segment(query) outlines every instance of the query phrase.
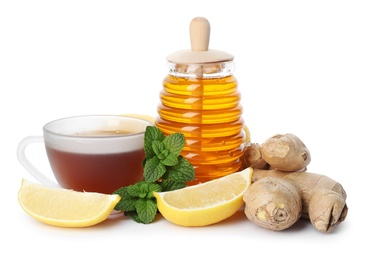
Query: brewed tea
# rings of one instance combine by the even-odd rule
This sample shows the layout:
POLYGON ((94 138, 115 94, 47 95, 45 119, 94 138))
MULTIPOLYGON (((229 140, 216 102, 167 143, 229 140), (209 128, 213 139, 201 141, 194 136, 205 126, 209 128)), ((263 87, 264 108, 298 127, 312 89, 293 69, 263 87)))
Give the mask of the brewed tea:
POLYGON ((123 186, 131 185, 143 178, 143 169, 142 164, 145 154, 143 149, 132 151, 117 153, 106 154, 78 153, 65 152, 48 147, 45 148, 55 176, 58 182, 62 187, 80 191, 99 192, 109 194, 123 186))
POLYGON ((88 131, 78 132, 73 135, 80 136, 98 137, 105 136, 116 136, 129 134, 133 134, 135 132, 123 130, 94 130, 92 131, 88 131))
POLYGON ((144 135, 146 127, 154 124, 150 121, 130 116, 108 115, 86 115, 58 119, 43 125, 43 136, 28 136, 19 143, 17 153, 18 158, 22 165, 28 170, 30 174, 43 184, 53 187, 60 187, 78 191, 95 192, 110 194, 122 187, 133 184, 143 179, 143 168, 142 164, 145 158, 144 143, 144 135), (44 142, 47 154, 54 178, 49 178, 50 174, 44 174, 35 167, 25 154, 25 150, 30 144, 44 142))

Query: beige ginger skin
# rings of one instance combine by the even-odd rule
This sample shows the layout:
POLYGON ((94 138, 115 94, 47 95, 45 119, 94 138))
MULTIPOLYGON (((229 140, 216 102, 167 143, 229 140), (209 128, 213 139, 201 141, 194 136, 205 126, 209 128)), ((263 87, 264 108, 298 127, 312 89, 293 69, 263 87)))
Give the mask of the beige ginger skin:
MULTIPOLYGON (((290 183, 291 183, 299 188, 301 192, 302 206, 301 216, 306 219, 310 219, 313 226, 318 230, 322 232, 330 232, 340 223, 345 220, 348 210, 346 202, 346 193, 341 184, 326 176, 314 173, 304 172, 294 172, 288 173, 275 170, 265 170, 255 169, 253 177, 254 185, 256 181, 269 178, 279 178, 290 183)), ((288 194, 289 200, 292 196, 292 194, 288 194)))
POLYGON ((283 230, 295 223, 298 217, 298 209, 302 218, 309 219, 314 227, 319 231, 324 232, 330 232, 340 223, 345 220, 348 210, 346 202, 346 193, 341 184, 332 179, 327 176, 315 173, 305 171, 307 166, 310 162, 310 152, 299 138, 292 134, 276 135, 265 141, 262 145, 256 144, 250 144, 245 148, 244 157, 246 164, 254 169, 253 182, 244 195, 245 209, 245 213, 249 219, 258 225, 273 230, 283 230), (299 209, 298 204, 289 202, 297 199, 297 195, 294 189, 299 192, 301 199, 301 205, 299 209), (277 216, 279 209, 291 216, 283 215, 277 216), (274 180, 277 180, 278 184, 273 187, 274 180), (286 205, 282 201, 289 201, 286 205), (283 181, 289 184, 284 186, 283 181), (270 205, 277 205, 280 207, 274 207, 270 205), (261 185, 257 186, 258 181, 261 185))
POLYGON ((248 219, 260 226, 269 229, 277 231, 283 230, 291 226, 300 218, 302 209, 301 192, 296 186, 291 183, 280 178, 272 177, 266 177, 258 180, 248 187, 248 189, 243 198, 246 204, 245 209, 245 213, 248 219))
POLYGON ((262 145, 262 154, 263 160, 267 162, 273 169, 284 171, 297 171, 305 168, 309 164, 311 160, 311 156, 309 150, 301 140, 294 134, 289 133, 284 135, 278 134, 272 137, 265 141, 262 145))

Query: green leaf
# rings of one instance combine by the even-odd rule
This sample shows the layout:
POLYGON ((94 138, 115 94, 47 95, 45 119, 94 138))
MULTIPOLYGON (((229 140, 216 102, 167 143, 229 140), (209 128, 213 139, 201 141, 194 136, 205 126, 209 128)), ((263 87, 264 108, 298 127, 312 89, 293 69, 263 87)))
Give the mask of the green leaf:
POLYGON ((140 199, 135 202, 136 207, 136 211, 139 218, 142 222, 143 223, 147 224, 152 222, 154 219, 156 215, 157 211, 157 207, 155 199, 140 199))
POLYGON ((186 187, 186 182, 179 182, 171 180, 167 180, 163 179, 161 183, 162 191, 170 191, 183 188, 186 187))
POLYGON ((154 195, 153 194, 154 190, 156 192, 161 192, 162 190, 162 188, 160 184, 153 182, 147 182, 147 190, 146 195, 145 197, 149 199, 151 198, 155 199, 154 195))
POLYGON ((160 154, 164 151, 164 147, 163 142, 157 140, 153 140, 155 141, 151 141, 153 142, 151 143, 154 154, 158 156, 158 158, 160 154))
POLYGON ((144 141, 145 157, 142 163, 144 170, 144 179, 132 185, 118 189, 114 193, 120 195, 121 199, 114 208, 117 210, 124 211, 124 214, 131 217, 135 222, 144 224, 151 223, 154 219, 158 210, 155 197, 153 196, 153 192, 174 190, 186 187, 186 182, 194 179, 194 170, 191 164, 184 158, 180 154, 185 142, 184 135, 179 133, 172 134, 165 137, 163 133, 155 126, 148 126, 145 132, 144 141))
POLYGON ((166 170, 166 168, 155 155, 154 157, 147 160, 145 164, 144 171, 144 179, 149 182, 154 182, 160 179, 164 174, 166 170))
POLYGON ((128 187, 127 190, 130 195, 136 198, 154 198, 153 194, 153 190, 154 191, 158 192, 161 191, 161 187, 159 184, 152 182, 148 182, 144 180, 141 181, 128 187))
POLYGON ((185 182, 194 180, 195 176, 195 172, 193 167, 189 162, 189 161, 182 156, 178 156, 178 164, 167 168, 166 172, 163 177, 164 179, 171 180, 179 182, 185 182))
POLYGON ((112 193, 117 194, 121 197, 121 199, 116 205, 114 208, 115 210, 120 211, 135 211, 135 204, 136 198, 135 198, 129 194, 127 190, 128 186, 127 187, 123 187, 112 193))
POLYGON ((161 161, 167 159, 165 158, 169 156, 169 151, 167 150, 162 150, 164 151, 160 151, 162 152, 156 156, 161 160, 161 161))
POLYGON ((129 196, 128 192, 127 191, 127 187, 122 187, 118 189, 113 192, 113 194, 117 194, 121 197, 129 196))
POLYGON ((162 142, 157 140, 154 140, 152 143, 152 148, 154 153, 160 160, 165 158, 168 154, 169 152, 167 150, 166 151, 162 142))
POLYGON ((165 137, 163 133, 157 127, 153 126, 147 126, 146 129, 144 136, 144 146, 145 154, 146 158, 151 158, 156 155, 155 154, 152 147, 153 147, 152 142, 155 140, 159 141, 163 141, 165 137))
POLYGON ((183 134, 179 133, 174 133, 164 138, 163 142, 164 146, 169 152, 177 157, 179 156, 183 148, 185 143, 185 139, 183 134))
POLYGON ((130 216, 135 222, 144 224, 140 219, 136 211, 130 211, 128 212, 124 212, 125 217, 126 216, 130 216))
POLYGON ((138 182, 134 184, 127 187, 126 188, 127 191, 129 196, 137 198, 139 198, 140 192, 140 186, 141 186, 143 181, 139 181, 141 182, 138 182))
POLYGON ((167 156, 163 159, 161 159, 161 163, 167 166, 173 166, 178 164, 178 160, 176 156, 173 154, 168 154, 168 156, 167 156))

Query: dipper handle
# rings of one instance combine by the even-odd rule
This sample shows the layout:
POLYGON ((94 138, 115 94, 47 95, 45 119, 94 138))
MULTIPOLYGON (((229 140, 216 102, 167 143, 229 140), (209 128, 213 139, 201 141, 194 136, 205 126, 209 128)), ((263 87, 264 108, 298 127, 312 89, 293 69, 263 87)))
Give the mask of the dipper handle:
POLYGON ((210 26, 209 22, 206 18, 202 17, 197 17, 193 19, 192 20, 190 24, 190 34, 191 50, 194 51, 208 51, 210 35, 210 26))

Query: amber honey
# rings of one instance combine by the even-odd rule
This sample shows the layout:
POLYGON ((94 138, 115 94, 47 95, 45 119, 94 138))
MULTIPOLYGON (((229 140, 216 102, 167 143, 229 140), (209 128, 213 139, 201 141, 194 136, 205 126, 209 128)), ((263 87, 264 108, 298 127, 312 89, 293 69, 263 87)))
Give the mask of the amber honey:
POLYGON ((160 98, 161 102, 158 107, 158 116, 156 120, 156 126, 165 134, 170 134, 176 132, 184 134, 186 142, 182 152, 183 156, 188 159, 195 169, 196 180, 188 184, 194 184, 218 178, 242 169, 242 159, 245 136, 245 132, 243 131, 244 123, 242 116, 243 109, 240 103, 241 96, 238 90, 238 85, 237 81, 233 75, 222 76, 225 69, 229 64, 225 63, 223 67, 221 63, 217 65, 201 66, 201 70, 198 74, 196 69, 192 75, 185 67, 185 75, 178 72, 183 68, 176 66, 174 72, 167 75, 163 82, 163 88, 160 93, 160 98))
POLYGON ((244 142, 246 138, 244 129, 245 125, 242 116, 243 109, 240 103, 241 96, 238 90, 238 84, 236 79, 233 75, 234 68, 233 55, 209 47, 209 41, 211 29, 210 24, 205 17, 195 17, 189 25, 191 49, 185 49, 169 54, 167 58, 169 71, 163 82, 163 88, 160 93, 161 102, 158 107, 158 116, 156 120, 156 126, 166 135, 178 132, 184 134, 186 142, 181 154, 192 164, 195 170, 196 179, 188 185, 195 184, 219 178, 238 171, 244 169, 243 156, 244 142))

